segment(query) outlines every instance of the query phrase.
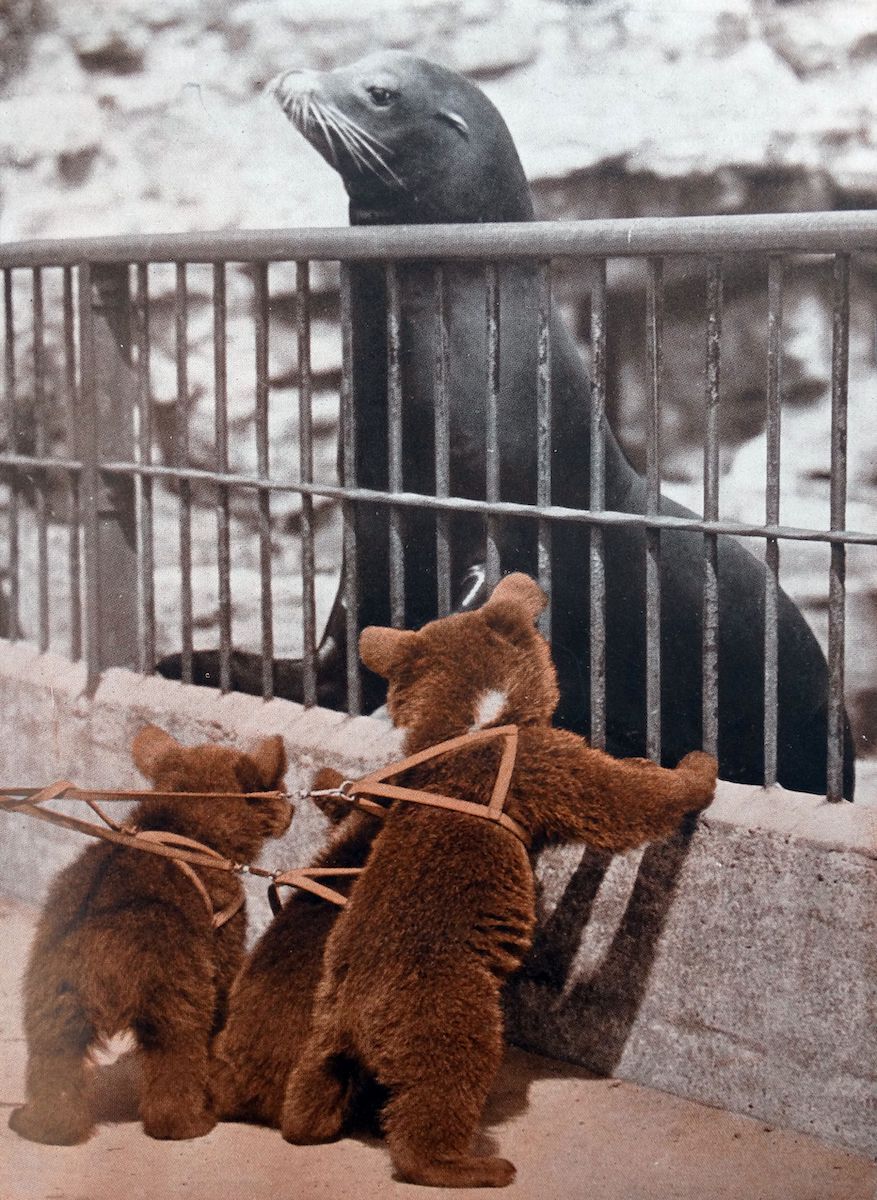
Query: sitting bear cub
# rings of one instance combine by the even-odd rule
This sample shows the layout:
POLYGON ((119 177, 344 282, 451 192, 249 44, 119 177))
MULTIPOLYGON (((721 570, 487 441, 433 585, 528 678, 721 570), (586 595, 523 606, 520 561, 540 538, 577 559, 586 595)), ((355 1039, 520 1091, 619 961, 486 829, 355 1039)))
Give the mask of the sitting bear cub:
MULTIPOLYGON (((211 1046, 210 1089, 212 1108, 219 1120, 245 1120, 278 1126, 287 1078, 299 1056, 310 1025, 314 998, 320 977, 325 943, 340 911, 335 905, 303 889, 292 895, 250 952, 230 991, 226 1023, 211 1046)), ((318 868, 359 867, 365 862, 374 836, 381 827, 379 819, 337 802, 317 800, 318 805, 334 824, 329 841, 311 865, 318 868)), ((342 777, 328 768, 316 775, 314 789, 336 787, 342 777)), ((331 878, 326 882, 344 894, 349 890, 350 881, 331 878)))
MULTIPOLYGON (((357 1081, 364 1073, 389 1095, 381 1117, 392 1157, 400 1176, 417 1184, 461 1187, 508 1185, 514 1166, 503 1158, 473 1156, 469 1147, 503 1050, 500 992, 504 981, 520 964, 531 943, 535 920, 534 877, 527 849, 517 834, 479 816, 396 801, 388 811, 363 873, 329 934, 309 1035, 288 1080, 280 1124, 284 1137, 298 1144, 333 1138, 341 1131, 357 1081)), ((550 727, 559 692, 548 646, 533 625, 546 599, 532 579, 518 573, 502 580, 482 609, 437 620, 416 633, 375 627, 364 630, 359 643, 363 663, 389 681, 388 707, 395 724, 405 729, 407 755, 485 726, 517 725, 518 747, 504 809, 536 852, 547 844, 575 840, 618 853, 676 832, 684 815, 711 802, 717 765, 709 755, 693 751, 672 771, 641 760, 614 760, 573 734, 550 727)), ((504 745, 499 737, 409 767, 393 783, 486 806, 493 791, 504 745)))
MULTIPOLYGON (((143 1080, 140 1113, 145 1131, 155 1138, 191 1138, 207 1133, 216 1122, 206 1102, 209 1039, 223 1021, 228 990, 243 957, 246 920, 240 878, 231 872, 200 867, 183 869, 167 858, 102 841, 90 846, 55 878, 39 922, 26 971, 24 1023, 28 1047, 27 1103, 11 1113, 9 1125, 22 1136, 43 1143, 70 1144, 85 1141, 92 1131, 85 1066, 88 1050, 103 1038, 131 1030, 142 1050, 143 1080), (215 928, 210 909, 229 918, 215 928)), ((147 835, 160 831, 199 842, 234 862, 250 862, 266 839, 284 834, 292 818, 292 806, 277 790, 287 769, 282 738, 266 737, 250 754, 212 744, 186 748, 156 726, 146 726, 133 741, 133 761, 159 792, 234 793, 238 795, 142 799, 128 820, 147 835)))

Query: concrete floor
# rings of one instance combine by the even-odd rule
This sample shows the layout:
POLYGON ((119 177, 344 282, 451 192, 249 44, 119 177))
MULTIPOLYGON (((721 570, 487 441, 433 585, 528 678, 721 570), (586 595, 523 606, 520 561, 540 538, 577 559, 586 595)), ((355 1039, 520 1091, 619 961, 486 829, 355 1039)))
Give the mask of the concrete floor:
MULTIPOLYGON (((586 1197, 590 1200, 845 1200, 873 1200, 877 1193, 877 1166, 870 1160, 819 1141, 627 1083, 592 1077, 585 1070, 512 1049, 508 1054, 487 1109, 482 1149, 493 1149, 517 1163, 517 1180, 503 1195, 551 1200, 586 1197)), ((159 1142, 146 1138, 135 1118, 136 1055, 97 1069, 95 1095, 101 1127, 88 1144, 78 1147, 45 1147, 24 1141, 7 1129, 6 1113, 22 1101, 25 1050, 20 1021, 19 984, 35 915, 30 908, 0 900, 0 1050, 0 1200, 147 1200, 175 1194, 191 1200, 239 1200, 267 1196, 293 1200, 436 1196, 436 1191, 395 1182, 385 1148, 380 1142, 348 1139, 325 1147, 292 1148, 273 1130, 231 1124, 219 1126, 203 1139, 187 1142, 159 1142)), ((454 1194, 481 1195, 485 1192, 462 1190, 454 1194)))

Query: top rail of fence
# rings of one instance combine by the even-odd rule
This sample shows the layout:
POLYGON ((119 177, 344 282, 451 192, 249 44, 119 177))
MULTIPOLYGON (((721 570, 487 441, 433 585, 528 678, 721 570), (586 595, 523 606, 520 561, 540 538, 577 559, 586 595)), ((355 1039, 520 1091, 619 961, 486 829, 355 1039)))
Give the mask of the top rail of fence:
POLYGON ((71 266, 81 263, 244 262, 321 260, 386 261, 411 259, 464 260, 495 259, 546 259, 558 257, 632 257, 650 255, 749 253, 842 253, 877 250, 877 210, 839 212, 483 224, 477 225, 372 226, 125 235, 0 243, 0 268, 71 266))

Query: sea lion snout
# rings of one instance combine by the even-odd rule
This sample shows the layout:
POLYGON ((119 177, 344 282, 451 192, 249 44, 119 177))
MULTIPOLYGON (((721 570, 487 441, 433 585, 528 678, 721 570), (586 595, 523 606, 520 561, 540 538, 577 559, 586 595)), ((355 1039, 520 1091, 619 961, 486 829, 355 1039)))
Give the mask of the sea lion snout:
POLYGON ((320 73, 311 69, 294 67, 284 70, 274 77, 266 86, 267 93, 275 98, 286 116, 301 132, 300 119, 306 112, 309 101, 319 92, 320 82, 320 73))

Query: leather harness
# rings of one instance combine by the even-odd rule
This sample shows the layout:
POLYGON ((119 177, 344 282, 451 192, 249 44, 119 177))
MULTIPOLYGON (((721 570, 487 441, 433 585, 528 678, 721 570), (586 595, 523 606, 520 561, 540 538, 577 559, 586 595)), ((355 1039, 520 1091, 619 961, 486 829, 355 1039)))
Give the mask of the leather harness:
MULTIPOLYGON (((375 801, 375 797, 413 803, 428 807, 459 812, 492 822, 513 835, 528 849, 530 844, 529 836, 520 824, 503 811, 517 757, 518 727, 514 724, 466 733, 432 746, 369 773, 354 781, 345 780, 335 788, 305 791, 302 796, 339 799, 362 811, 381 818, 385 817, 389 808, 375 801), (407 788, 387 783, 386 779, 444 754, 498 738, 504 741, 501 759, 489 802, 484 805, 419 789, 407 788)), ((347 904, 347 898, 333 889, 323 886, 318 889, 302 879, 304 873, 346 876, 361 874, 363 867, 348 868, 303 868, 275 874, 268 889, 269 901, 275 916, 282 906, 277 889, 283 885, 309 890, 340 906, 347 904)))
POLYGON ((115 844, 164 857, 173 863, 192 882, 204 904, 214 929, 219 929, 239 911, 244 902, 243 894, 220 912, 215 911, 207 889, 194 867, 253 875, 269 880, 268 898, 275 914, 282 908, 278 888, 285 886, 303 890, 343 907, 348 898, 322 881, 334 877, 356 877, 363 867, 310 867, 272 870, 253 865, 236 863, 199 841, 164 830, 142 830, 118 823, 98 805, 97 801, 284 798, 333 797, 372 815, 383 818, 389 809, 375 798, 410 802, 429 807, 459 812, 495 823, 529 847, 529 837, 521 825, 503 811, 517 755, 518 729, 514 724, 470 732, 427 748, 352 781, 346 779, 336 788, 318 790, 306 789, 294 794, 275 792, 233 793, 160 792, 149 790, 81 790, 65 779, 43 788, 8 788, 0 796, 0 811, 17 812, 115 844), (387 783, 386 779, 441 755, 500 737, 504 740, 502 755, 488 805, 387 783), (40 807, 44 802, 56 799, 83 801, 103 820, 103 826, 40 807))

